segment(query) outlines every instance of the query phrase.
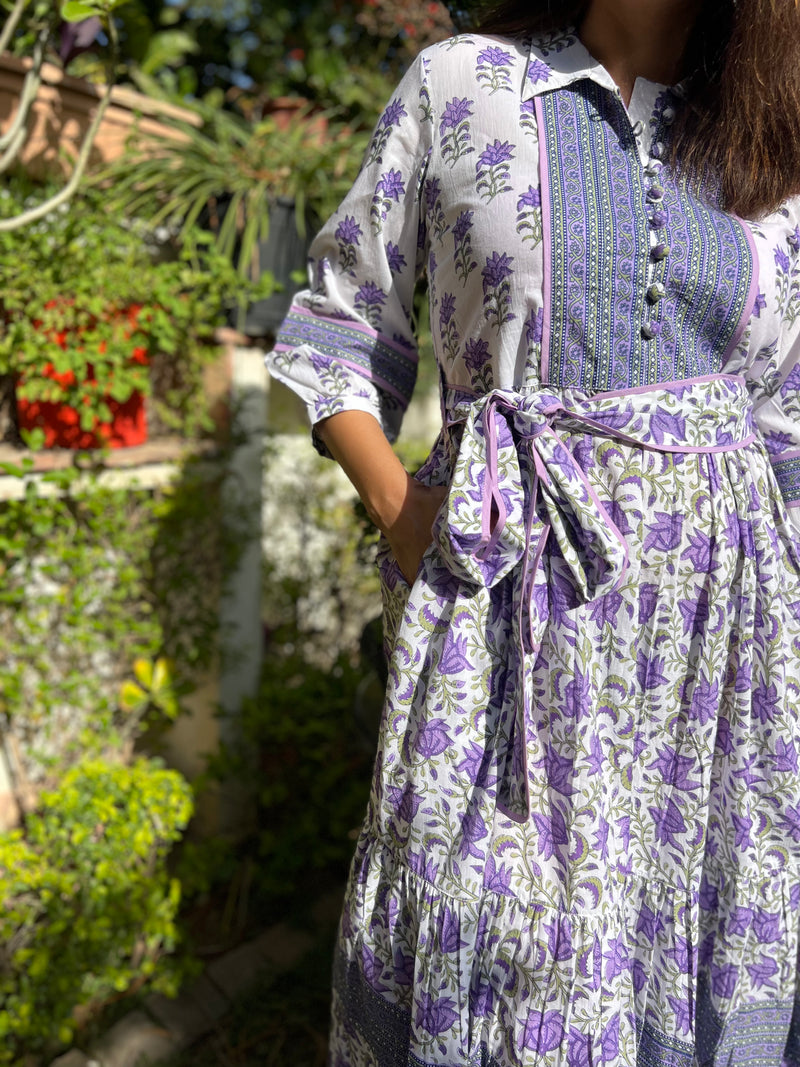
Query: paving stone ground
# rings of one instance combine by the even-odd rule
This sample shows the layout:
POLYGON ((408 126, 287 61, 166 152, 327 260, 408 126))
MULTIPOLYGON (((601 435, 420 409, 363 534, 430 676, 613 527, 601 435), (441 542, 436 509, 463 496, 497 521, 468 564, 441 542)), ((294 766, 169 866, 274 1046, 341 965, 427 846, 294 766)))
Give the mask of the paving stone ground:
MULTIPOLYGON (((73 1049, 52 1062, 49 1067, 153 1067, 191 1045, 218 1024, 237 998, 251 986, 266 966, 277 972, 292 970, 316 943, 312 934, 280 923, 268 929, 250 941, 233 949, 216 960, 174 1000, 153 994, 145 1001, 142 1009, 133 1012, 121 1019, 86 1053, 73 1049)), ((325 926, 334 921, 341 907, 341 893, 331 893, 317 900, 310 911, 314 926, 325 926)))

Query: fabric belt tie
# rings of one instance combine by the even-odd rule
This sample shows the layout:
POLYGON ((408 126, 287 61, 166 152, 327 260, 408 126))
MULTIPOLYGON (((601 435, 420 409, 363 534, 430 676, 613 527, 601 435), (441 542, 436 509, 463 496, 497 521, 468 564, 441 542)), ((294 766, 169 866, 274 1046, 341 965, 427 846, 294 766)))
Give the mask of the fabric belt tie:
POLYGON ((510 743, 498 790, 498 805, 509 817, 525 822, 530 813, 526 751, 530 699, 525 685, 526 659, 538 652, 549 620, 548 581, 541 564, 548 539, 554 538, 559 550, 559 578, 571 586, 576 604, 583 604, 619 589, 629 575, 629 547, 611 515, 612 505, 602 502, 574 453, 558 432, 599 434, 642 448, 675 453, 716 453, 740 448, 755 439, 749 398, 743 378, 718 374, 677 383, 580 398, 566 391, 513 392, 497 389, 477 399, 458 402, 451 407, 448 425, 464 425, 448 497, 435 523, 434 534, 444 564, 460 580, 489 589, 507 578, 513 583, 514 643, 507 656, 520 664, 515 686, 505 688, 503 716, 510 716, 510 743))

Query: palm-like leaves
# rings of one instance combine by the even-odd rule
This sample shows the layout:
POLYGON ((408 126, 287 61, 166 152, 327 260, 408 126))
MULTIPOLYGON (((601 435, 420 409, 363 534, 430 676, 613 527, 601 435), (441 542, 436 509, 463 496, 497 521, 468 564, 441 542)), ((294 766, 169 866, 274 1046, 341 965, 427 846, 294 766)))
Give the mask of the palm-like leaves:
POLYGON ((164 225, 182 230, 202 221, 214 233, 219 251, 238 262, 241 273, 252 275, 258 270, 257 251, 268 232, 270 206, 279 198, 290 198, 295 202, 298 225, 301 229, 309 207, 321 215, 333 209, 353 177, 367 141, 366 133, 356 134, 320 113, 314 114, 307 108, 298 108, 291 123, 285 126, 270 115, 253 124, 230 112, 201 105, 199 127, 187 121, 170 121, 173 136, 156 146, 136 147, 115 170, 100 177, 112 180, 109 191, 114 208, 143 219, 153 226, 164 225))

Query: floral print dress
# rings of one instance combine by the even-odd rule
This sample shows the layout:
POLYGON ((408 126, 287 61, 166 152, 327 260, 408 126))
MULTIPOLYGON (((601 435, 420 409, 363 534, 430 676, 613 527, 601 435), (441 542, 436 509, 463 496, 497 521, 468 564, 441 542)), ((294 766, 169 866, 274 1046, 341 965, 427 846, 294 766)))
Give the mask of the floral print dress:
POLYGON ((710 185, 699 197, 663 163, 681 93, 639 79, 627 108, 612 81, 571 32, 526 42, 464 35, 422 52, 384 112, 353 190, 311 249, 310 289, 299 295, 281 331, 269 366, 307 401, 312 423, 347 408, 372 412, 392 439, 413 389, 417 361, 411 318, 414 278, 427 269, 443 411, 442 431, 418 478, 450 488, 413 587, 408 586, 384 543, 379 552, 390 673, 371 800, 352 869, 337 948, 330 1060, 333 1067, 585 1067, 589 1065, 800 1064, 800 1000, 796 999, 800 892, 800 206, 795 201, 755 224, 720 211, 710 185))

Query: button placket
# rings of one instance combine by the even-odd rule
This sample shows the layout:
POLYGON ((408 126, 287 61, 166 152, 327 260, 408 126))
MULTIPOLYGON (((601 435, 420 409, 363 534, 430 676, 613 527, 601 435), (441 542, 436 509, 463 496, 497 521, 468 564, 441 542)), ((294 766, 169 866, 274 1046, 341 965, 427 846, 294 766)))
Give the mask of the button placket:
POLYGON ((657 338, 662 332, 662 323, 659 319, 660 303, 666 295, 664 280, 666 264, 670 251, 666 233, 668 215, 664 202, 665 190, 662 183, 663 159, 665 152, 664 142, 659 138, 660 128, 671 124, 675 116, 675 110, 668 105, 662 110, 650 149, 650 155, 643 171, 649 182, 645 195, 651 230, 649 281, 646 293, 649 315, 642 325, 641 334, 644 340, 649 341, 657 338))

